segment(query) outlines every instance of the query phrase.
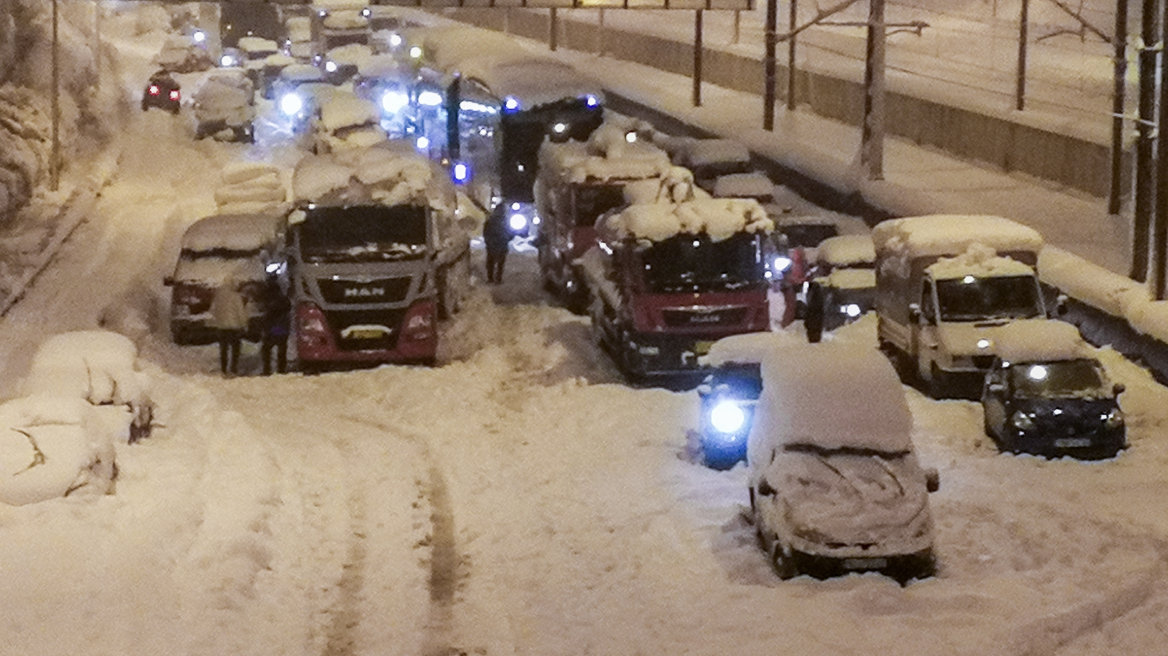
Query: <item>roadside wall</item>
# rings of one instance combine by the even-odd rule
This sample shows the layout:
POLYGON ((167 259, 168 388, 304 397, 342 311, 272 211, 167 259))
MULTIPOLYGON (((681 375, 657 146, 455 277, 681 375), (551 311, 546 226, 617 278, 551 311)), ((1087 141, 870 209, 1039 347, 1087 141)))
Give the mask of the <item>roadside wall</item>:
MULTIPOLYGON (((984 114, 890 91, 886 99, 887 133, 970 160, 984 163, 1009 172, 1020 172, 1099 197, 1107 197, 1110 184, 1110 145, 1061 134, 1012 121, 1007 117, 984 114)), ((594 23, 575 21, 560 11, 559 46, 583 52, 597 52, 602 44, 607 56, 690 77, 692 72, 693 54, 692 44, 605 26, 601 45, 601 31, 594 23)), ((798 70, 796 78, 797 92, 801 107, 815 114, 859 126, 863 104, 862 84, 810 71, 798 70)), ((762 60, 707 48, 703 49, 703 81, 739 91, 762 94, 764 74, 762 60)), ((483 27, 546 42, 549 32, 547 12, 526 10, 458 9, 444 12, 444 16, 483 27)), ((777 79, 786 80, 786 67, 778 63, 777 79)), ((780 84, 775 92, 785 101, 786 84, 780 84)))

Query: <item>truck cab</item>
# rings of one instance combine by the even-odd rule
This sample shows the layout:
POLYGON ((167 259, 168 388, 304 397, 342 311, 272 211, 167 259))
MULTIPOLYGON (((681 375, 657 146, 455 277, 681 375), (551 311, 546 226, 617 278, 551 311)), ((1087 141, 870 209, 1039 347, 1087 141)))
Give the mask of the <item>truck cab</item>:
POLYGON ((545 142, 541 150, 539 172, 535 185, 536 207, 542 222, 537 241, 540 269, 545 286, 554 293, 571 309, 578 311, 586 309, 588 293, 576 260, 596 244, 597 235, 596 224, 599 217, 626 204, 624 189, 634 181, 662 178, 669 174, 672 167, 665 152, 648 142, 627 141, 626 130, 616 124, 606 124, 593 133, 587 142, 571 141, 561 143, 545 142))
POLYGON ((606 217, 598 229, 598 244, 579 259, 590 291, 589 309, 596 340, 611 353, 619 368, 632 380, 676 377, 699 373, 699 357, 706 354, 714 341, 730 335, 767 330, 769 323, 763 240, 773 225, 756 200, 700 198, 679 203, 637 203, 606 217))
POLYGON ((873 234, 876 256, 878 335, 883 347, 907 358, 908 369, 915 370, 927 392, 936 397, 953 396, 977 398, 985 375, 995 357, 997 339, 1004 326, 1019 321, 1046 321, 1047 312, 1035 267, 1042 237, 1029 228, 1000 217, 929 216, 893 220, 877 226, 873 234))

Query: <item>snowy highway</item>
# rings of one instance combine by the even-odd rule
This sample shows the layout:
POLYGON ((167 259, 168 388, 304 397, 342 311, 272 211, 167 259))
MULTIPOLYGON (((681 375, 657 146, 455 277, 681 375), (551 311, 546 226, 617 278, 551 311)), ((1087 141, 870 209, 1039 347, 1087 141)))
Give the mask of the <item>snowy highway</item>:
MULTIPOLYGON (((1090 463, 1000 455, 983 433, 980 404, 932 400, 907 387, 921 461, 941 471, 941 489, 930 498, 937 523, 938 576, 902 587, 876 574, 780 581, 771 569, 746 518, 746 468, 717 472, 686 460, 687 432, 697 426, 697 393, 627 386, 592 341, 587 320, 553 304, 541 289, 533 252, 512 253, 502 286, 475 285, 468 306, 444 327, 439 366, 261 377, 255 344, 245 344, 239 377, 222 378, 214 346, 175 347, 167 333, 167 287, 183 228, 214 210, 212 182, 227 162, 264 158, 288 167, 296 154, 279 146, 193 142, 184 116, 135 111, 121 140, 119 167, 90 217, 9 316, 0 321, 0 386, 14 397, 36 345, 48 334, 105 325, 137 340, 154 381, 159 425, 153 437, 135 445, 119 444, 116 494, 0 508, 0 656, 196 654, 315 656, 557 656, 842 654, 1139 656, 1161 654, 1168 631, 1168 391, 1109 349, 1100 353, 1114 380, 1124 383, 1131 446, 1116 459, 1090 463)), ((844 330, 847 338, 876 342, 871 317, 844 330)), ((482 279, 482 252, 475 250, 475 272, 482 279)))

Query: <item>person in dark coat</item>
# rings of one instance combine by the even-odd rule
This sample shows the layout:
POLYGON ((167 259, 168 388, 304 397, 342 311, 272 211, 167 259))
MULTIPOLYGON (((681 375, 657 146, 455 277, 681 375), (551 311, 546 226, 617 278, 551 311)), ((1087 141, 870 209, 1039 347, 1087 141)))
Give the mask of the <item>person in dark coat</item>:
POLYGON ((264 292, 265 307, 261 348, 263 375, 272 374, 273 354, 277 364, 275 368, 278 373, 285 373, 287 369, 287 353, 291 319, 291 302, 275 276, 269 276, 266 282, 264 292))
POLYGON ((483 235, 486 252, 486 261, 487 279, 489 283, 501 284, 506 257, 508 253, 510 242, 513 236, 506 222, 505 204, 499 204, 492 211, 487 219, 483 229, 483 235))

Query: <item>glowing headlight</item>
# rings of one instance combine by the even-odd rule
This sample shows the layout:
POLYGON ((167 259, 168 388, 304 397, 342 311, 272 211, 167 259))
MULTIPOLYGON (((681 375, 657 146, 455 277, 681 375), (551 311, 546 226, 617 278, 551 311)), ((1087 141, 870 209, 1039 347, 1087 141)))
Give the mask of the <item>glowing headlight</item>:
POLYGON ((841 312, 845 314, 851 318, 855 318, 861 315, 861 307, 857 304, 849 304, 841 306, 841 312))
POLYGON ((774 269, 777 271, 785 271, 791 267, 792 261, 789 257, 783 256, 777 256, 773 263, 774 269))
POLYGON ((598 106, 599 100, 595 95, 589 94, 585 98, 586 105, 591 108, 598 106))
POLYGON ((453 166, 452 172, 454 181, 461 183, 466 181, 469 177, 469 167, 464 163, 458 163, 453 166))
POLYGON ((519 231, 527 227, 528 220, 526 216, 519 213, 510 215, 508 222, 512 230, 519 231))
POLYGON ((628 131, 625 136, 625 141, 628 143, 635 143, 637 140, 637 133, 634 131, 628 131))
POLYGON ((287 94, 282 96, 279 102, 280 111, 287 116, 291 117, 296 115, 304 108, 304 101, 296 94, 287 94))
POLYGON ((330 60, 325 63, 325 70, 330 73, 335 73, 338 69, 336 62, 330 60))
POLYGON ((568 128, 567 124, 563 123, 556 123, 553 127, 553 131, 557 134, 563 134, 568 128))
POLYGON ((1024 431, 1029 430, 1033 430, 1035 427, 1032 414, 1021 411, 1017 411, 1012 415, 1011 420, 1012 425, 1019 429, 1024 431))
POLYGON ((194 42, 200 44, 204 42, 206 38, 206 34, 198 29, 192 34, 192 38, 194 42))
POLYGON ((741 429, 745 423, 746 419, 746 414, 737 403, 730 401, 721 401, 714 406, 710 412, 710 423, 717 430, 723 433, 733 433, 741 429))
POLYGON ((424 150, 428 149, 430 145, 430 141, 427 137, 423 136, 419 136, 416 142, 416 147, 420 150, 424 150))
POLYGON ((381 106, 385 112, 393 114, 401 110, 408 103, 408 97, 400 92, 390 91, 385 93, 381 97, 381 106))
POLYGON ((1102 419, 1106 428, 1118 428, 1123 426, 1125 422, 1122 412, 1117 408, 1113 408, 1108 412, 1101 415, 1101 419, 1102 419))
POLYGON ((977 348, 982 350, 987 349, 991 346, 990 340, 982 338, 978 340, 976 344, 977 348))
POLYGON ((438 106, 442 104, 443 100, 441 94, 437 92, 429 90, 419 92, 417 101, 420 105, 429 106, 438 106))
POLYGON ((390 35, 389 40, 390 46, 396 48, 402 45, 402 37, 395 33, 390 35))
POLYGON ((220 59, 220 65, 223 67, 231 67, 235 65, 235 59, 230 55, 223 55, 220 59))
POLYGON ((361 10, 361 16, 367 18, 371 16, 371 10, 367 7, 361 10))
POLYGON ((414 46, 410 48, 409 53, 410 57, 414 59, 418 59, 422 57, 422 48, 419 46, 414 46))

